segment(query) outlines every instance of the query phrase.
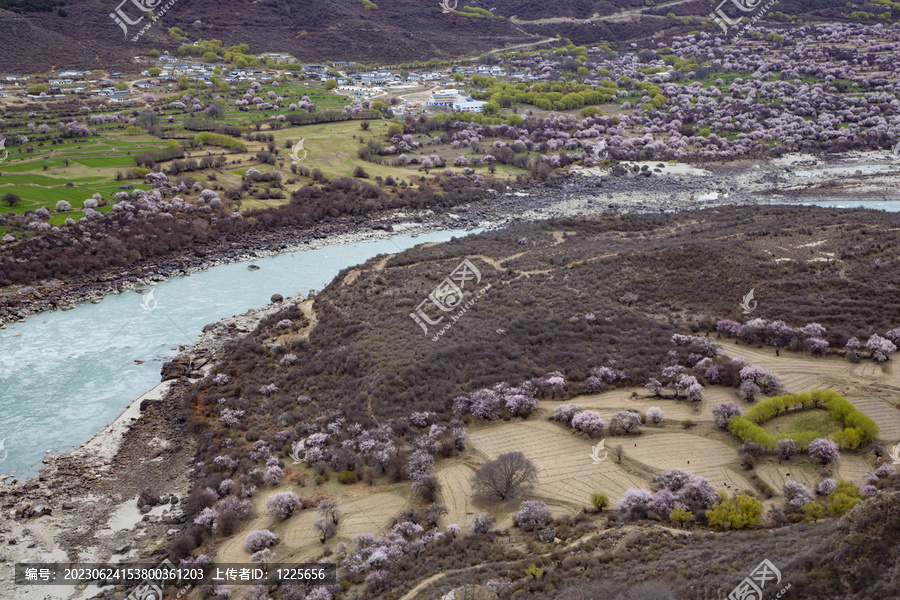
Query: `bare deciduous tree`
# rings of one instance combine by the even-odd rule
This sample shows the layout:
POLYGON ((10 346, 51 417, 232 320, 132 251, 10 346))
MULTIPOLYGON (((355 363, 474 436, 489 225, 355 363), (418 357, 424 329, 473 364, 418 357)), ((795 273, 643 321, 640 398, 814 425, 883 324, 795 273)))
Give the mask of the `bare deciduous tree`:
POLYGON ((324 543, 336 534, 336 525, 331 519, 323 518, 316 521, 313 528, 318 532, 321 543, 324 543))
POLYGON ((521 452, 513 452, 500 455, 498 458, 483 465, 474 477, 472 481, 476 493, 505 500, 515 497, 531 489, 536 483, 538 471, 531 461, 526 458, 521 452))
POLYGON ((340 514, 337 502, 330 500, 322 500, 318 505, 317 510, 319 515, 323 518, 330 519, 333 524, 337 524, 340 514))

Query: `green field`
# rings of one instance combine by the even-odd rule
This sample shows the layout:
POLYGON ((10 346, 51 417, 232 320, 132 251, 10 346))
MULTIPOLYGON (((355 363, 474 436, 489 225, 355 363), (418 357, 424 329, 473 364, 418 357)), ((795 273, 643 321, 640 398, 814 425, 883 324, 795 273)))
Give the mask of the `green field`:
MULTIPOLYGON (((78 219, 84 200, 99 192, 108 202, 122 183, 129 183, 136 189, 150 189, 143 179, 127 179, 137 165, 134 158, 139 153, 164 151, 173 138, 184 148, 185 159, 202 160, 211 151, 221 157, 221 149, 191 147, 196 131, 185 130, 182 125, 184 117, 205 119, 205 115, 168 108, 169 103, 188 93, 194 94, 205 107, 221 96, 222 115, 215 122, 239 127, 247 151, 224 154, 227 166, 189 171, 169 176, 172 181, 187 177, 201 184, 213 180, 223 189, 240 188, 244 173, 252 166, 263 172, 275 169, 282 173, 283 199, 259 199, 253 191, 243 196, 241 210, 276 206, 286 203, 294 190, 311 183, 312 178, 291 171, 290 145, 304 138, 307 157, 300 166, 308 170, 318 169, 328 178, 353 176, 357 168, 364 170, 370 182, 377 185, 376 178, 392 178, 398 186, 402 183, 415 187, 421 180, 441 175, 448 168, 458 173, 462 168, 452 166, 455 157, 476 155, 471 148, 452 149, 449 144, 435 144, 428 135, 414 135, 423 146, 405 154, 412 159, 438 154, 448 165, 427 172, 418 165, 382 165, 359 158, 357 151, 373 140, 385 147, 392 145, 386 134, 394 119, 368 120, 368 131, 362 128, 363 121, 355 120, 297 126, 275 120, 275 116, 292 112, 287 106, 308 95, 318 110, 338 109, 352 103, 348 98, 304 81, 288 80, 278 84, 266 83, 253 94, 268 99, 269 90, 284 98, 280 110, 260 110, 251 105, 248 110, 237 110, 234 101, 250 87, 241 84, 231 95, 215 89, 185 90, 169 95, 157 94, 155 135, 147 129, 136 135, 124 135, 132 113, 119 107, 95 110, 90 114, 122 112, 123 121, 93 125, 88 122, 93 134, 85 137, 59 139, 55 124, 68 118, 49 113, 39 113, 8 120, 5 135, 24 134, 30 139, 26 145, 8 148, 10 155, 5 163, 0 163, 0 196, 11 193, 22 198, 11 210, 19 214, 45 206, 53 213, 51 222, 58 225, 68 216, 78 219), (257 153, 267 150, 268 140, 248 140, 247 135, 271 135, 277 145, 275 165, 258 161, 257 153), (61 200, 69 201, 75 210, 69 215, 55 213, 55 204, 61 200), (39 134, 29 124, 50 126, 49 134, 39 134)), ((496 164, 493 177, 510 178, 523 173, 522 169, 496 164)), ((472 169, 490 178, 487 164, 472 169)), ((377 157, 388 164, 395 161, 397 154, 377 157)), ((156 166, 166 172, 172 163, 165 160, 156 166)), ((134 110, 146 110, 151 107, 136 106, 134 110)), ((259 183, 255 189, 269 186, 259 183)), ((485 147, 493 140, 484 140, 485 147)))
POLYGON ((815 409, 773 418, 761 425, 766 432, 776 436, 789 435, 804 432, 816 432, 819 437, 825 437, 844 429, 825 409, 815 409))
POLYGON ((77 163, 89 167, 131 166, 134 166, 134 160, 131 158, 126 156, 124 157, 94 157, 78 158, 73 161, 77 163))

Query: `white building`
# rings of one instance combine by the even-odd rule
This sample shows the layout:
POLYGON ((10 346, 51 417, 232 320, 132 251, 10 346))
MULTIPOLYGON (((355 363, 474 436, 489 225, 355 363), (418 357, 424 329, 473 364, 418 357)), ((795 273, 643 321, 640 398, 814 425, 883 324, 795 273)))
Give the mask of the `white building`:
POLYGON ((458 101, 452 103, 452 107, 455 112, 481 112, 483 106, 488 102, 467 98, 463 98, 458 101))
POLYGON ((430 101, 428 103, 429 105, 438 106, 448 106, 460 100, 460 95, 458 90, 454 89, 446 89, 432 92, 430 101))

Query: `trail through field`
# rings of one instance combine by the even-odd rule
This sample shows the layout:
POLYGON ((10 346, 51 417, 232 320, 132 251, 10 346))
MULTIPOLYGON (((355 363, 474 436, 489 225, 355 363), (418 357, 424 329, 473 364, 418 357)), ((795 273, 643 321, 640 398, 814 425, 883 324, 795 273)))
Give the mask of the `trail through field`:
POLYGON ((840 392, 839 380, 851 379, 853 364, 841 358, 833 357, 813 357, 809 355, 797 354, 782 350, 781 356, 776 356, 774 352, 767 349, 760 349, 742 344, 726 343, 722 344, 724 353, 731 357, 738 357, 776 372, 781 378, 786 393, 797 393, 810 391, 816 389, 835 389, 840 392))
POLYGON ((449 512, 443 519, 448 523, 457 523, 465 532, 471 526, 477 513, 471 501, 473 494, 470 480, 475 473, 473 469, 461 462, 456 463, 440 469, 435 473, 442 487, 441 494, 441 503, 447 507, 449 512))
POLYGON ((858 486, 866 484, 864 476, 867 471, 874 471, 874 466, 866 456, 842 454, 836 465, 835 469, 836 475, 858 486))
MULTIPOLYGON (((638 526, 630 525, 614 530, 602 530, 587 534, 580 538, 563 546, 558 547, 550 552, 529 556, 528 561, 532 562, 537 559, 578 549, 586 543, 597 537, 606 535, 617 538, 615 543, 610 547, 613 551, 633 539, 634 535, 649 528, 654 530, 663 529, 674 535, 684 536, 693 534, 690 531, 653 523, 648 526, 638 526)), ((482 569, 481 564, 473 566, 450 570, 435 574, 420 582, 408 592, 402 596, 399 600, 418 600, 418 598, 431 598, 431 596, 418 596, 430 585, 450 575, 482 569)), ((699 532, 700 535, 706 535, 708 532, 699 532)), ((724 535, 719 532, 712 535, 724 535)))
POLYGON ((601 464, 593 464, 591 457, 592 446, 600 441, 575 436, 558 425, 550 422, 528 421, 484 428, 470 433, 470 440, 475 449, 494 459, 502 453, 520 451, 539 469, 539 482, 534 491, 534 495, 550 500, 569 504, 574 511, 588 505, 591 492, 600 491, 608 495, 613 505, 623 498, 626 490, 632 487, 648 487, 650 481, 636 474, 627 472, 625 468, 614 463, 611 456, 601 464))
POLYGON ((717 488, 728 490, 745 489, 752 489, 751 485, 742 475, 737 472, 738 462, 734 448, 723 442, 682 432, 659 432, 626 439, 624 445, 626 454, 632 458, 660 471, 675 468, 679 468, 707 478, 717 488))
MULTIPOLYGON (((879 438, 891 441, 900 441, 900 412, 895 405, 888 401, 873 397, 863 398, 857 398, 854 394, 848 398, 855 406, 875 421, 880 431, 879 438)), ((898 402, 896 395, 893 402, 898 402)))
POLYGON ((811 490, 822 479, 811 465, 802 465, 795 461, 794 462, 788 461, 781 464, 774 464, 756 465, 755 471, 763 481, 770 485, 776 493, 780 496, 784 485, 788 480, 793 480, 802 484, 811 490))
MULTIPOLYGON (((216 554, 216 561, 222 563, 247 563, 251 554, 244 547, 246 535, 255 530, 268 529, 277 535, 280 541, 272 550, 278 562, 290 563, 308 561, 322 552, 322 546, 313 525, 320 518, 315 508, 298 511, 286 521, 278 522, 265 511, 265 503, 272 494, 281 491, 297 491, 302 497, 304 490, 287 483, 260 493, 254 499, 255 513, 238 534, 224 542, 216 554)), ((366 533, 378 534, 389 529, 391 521, 408 503, 408 499, 401 494, 390 492, 380 492, 370 493, 360 486, 349 488, 360 495, 346 499, 337 498, 340 514, 337 532, 331 543, 339 541, 351 541, 353 537, 366 533)))
MULTIPOLYGON (((558 41, 557 38, 551 37, 539 41, 523 43, 509 46, 502 48, 503 52, 515 51, 543 44, 554 43, 558 41)), ((511 17, 510 21, 516 25, 515 17, 511 17)), ((524 20, 518 24, 527 23, 524 20)))
POLYGON ((516 25, 540 25, 562 23, 584 23, 588 21, 615 22, 629 20, 635 17, 641 17, 666 18, 660 15, 644 14, 648 10, 668 7, 695 1, 693 0, 675 0, 675 1, 650 7, 641 7, 623 11, 608 15, 602 16, 598 13, 594 13, 589 17, 585 18, 567 17, 549 17, 530 20, 519 19, 516 15, 509 17, 510 22, 516 25))
MULTIPOLYGON (((638 410, 643 412, 652 407, 659 407, 664 411, 667 422, 689 419, 696 421, 713 421, 712 409, 720 402, 727 400, 718 398, 727 396, 730 392, 710 387, 705 390, 707 395, 714 394, 716 398, 711 402, 709 398, 698 403, 692 403, 682 400, 654 397, 647 395, 647 390, 643 388, 622 388, 605 392, 580 396, 570 401, 578 404, 584 409, 597 411, 608 421, 615 412, 622 410, 638 410), (638 397, 632 397, 632 393, 637 393, 638 397)), ((551 410, 560 403, 544 401, 540 403, 541 407, 551 410)), ((728 400, 734 399, 729 396, 728 400)))
POLYGON ((391 520, 408 504, 409 499, 397 493, 389 492, 380 492, 372 494, 366 494, 339 505, 342 515, 338 528, 337 537, 348 541, 354 537, 366 533, 379 533, 387 530, 390 526, 391 520))

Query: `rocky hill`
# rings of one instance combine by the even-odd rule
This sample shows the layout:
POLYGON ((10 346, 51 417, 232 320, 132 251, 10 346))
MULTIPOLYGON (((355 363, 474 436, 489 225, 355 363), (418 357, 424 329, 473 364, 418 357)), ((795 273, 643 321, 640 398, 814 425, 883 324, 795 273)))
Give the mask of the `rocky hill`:
MULTIPOLYGON (((226 44, 247 43, 256 51, 289 52, 304 61, 352 60, 369 64, 475 56, 491 49, 538 42, 560 36, 581 44, 593 45, 605 42, 617 47, 633 42, 643 46, 651 36, 663 41, 669 36, 694 30, 710 10, 710 5, 696 0, 676 0, 649 6, 638 0, 576 0, 560 4, 536 0, 466 1, 447 0, 456 12, 444 13, 440 0, 381 0, 380 4, 361 0, 224 0, 214 3, 197 0, 177 0, 136 43, 131 38, 147 21, 131 26, 128 40, 110 16, 119 6, 135 20, 140 14, 135 6, 118 4, 113 0, 89 0, 60 7, 49 7, 53 3, 23 0, 1 0, 0 7, 1 71, 28 73, 65 68, 128 69, 133 57, 152 48, 175 50, 181 43, 166 35, 171 26, 184 30, 190 39, 222 39, 226 44), (693 17, 693 24, 665 17, 669 12, 679 17, 693 17)), ((779 2, 779 9, 786 14, 805 17, 836 17, 845 8, 836 0, 811 4, 798 0, 779 2)), ((145 0, 144 6, 165 6, 157 0, 145 0)))

